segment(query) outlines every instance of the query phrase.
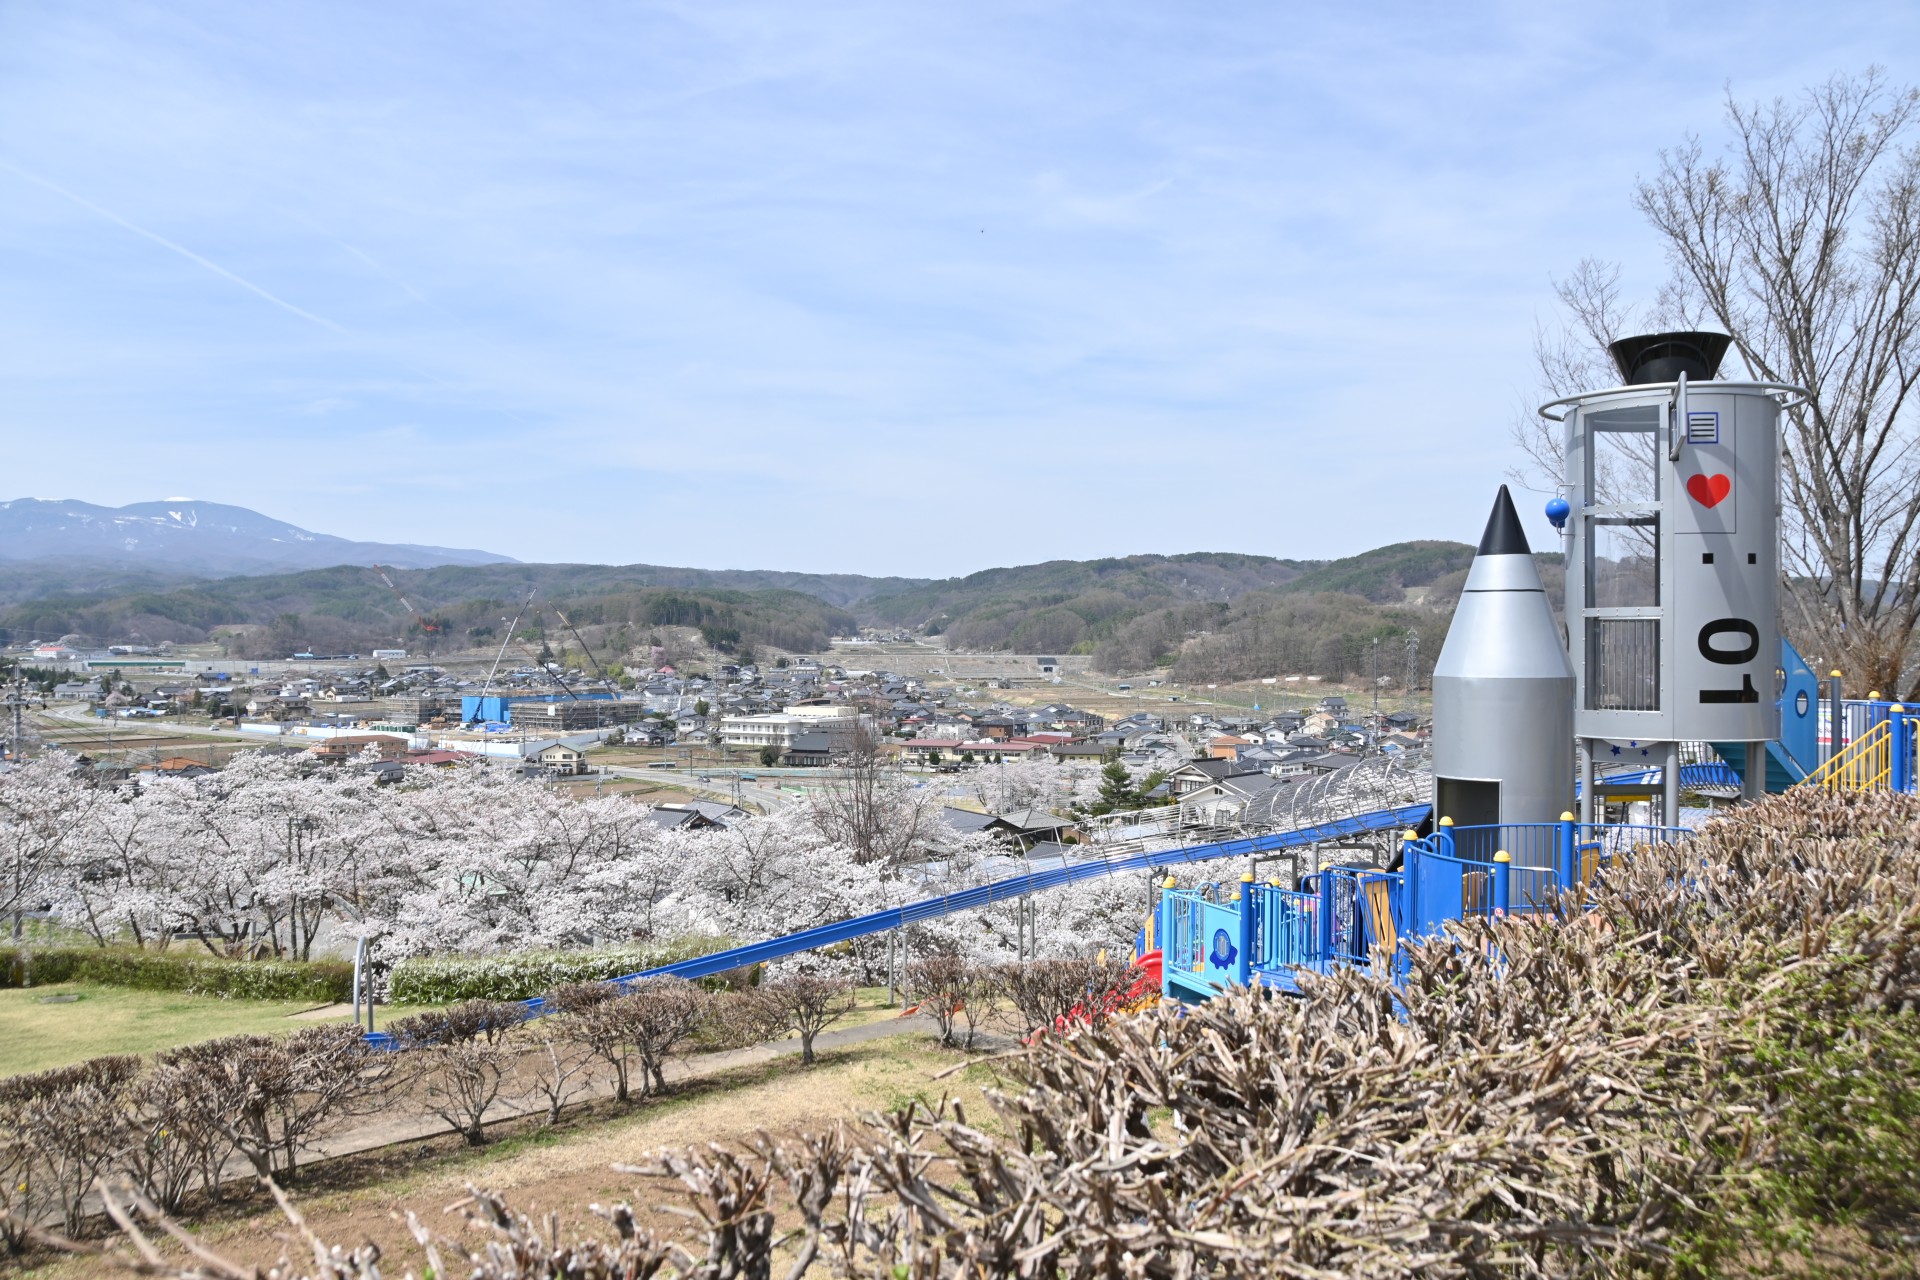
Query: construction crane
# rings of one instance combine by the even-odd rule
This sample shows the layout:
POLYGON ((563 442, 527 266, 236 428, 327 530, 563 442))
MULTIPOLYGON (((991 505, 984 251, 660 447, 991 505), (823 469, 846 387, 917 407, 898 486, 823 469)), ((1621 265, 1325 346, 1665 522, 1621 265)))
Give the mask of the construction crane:
POLYGON ((511 621, 506 624, 500 647, 482 689, 483 694, 492 692, 494 680, 500 663, 504 656, 505 649, 512 640, 517 629, 521 618, 535 597, 536 589, 530 588, 525 599, 511 621))
POLYGON ((396 598, 422 633, 431 637, 437 635, 441 629, 439 625, 428 620, 412 605, 389 576, 385 568, 376 563, 370 566, 396 598))
POLYGON ((561 664, 544 662, 527 644, 515 638, 514 643, 531 659, 540 670, 557 684, 572 699, 576 701, 580 700, 578 694, 574 692, 561 675, 552 668, 561 664))
POLYGON ((549 602, 547 607, 552 611, 580 645, 588 661, 592 663, 599 675, 606 676, 607 669, 593 654, 582 636, 556 604, 549 602))

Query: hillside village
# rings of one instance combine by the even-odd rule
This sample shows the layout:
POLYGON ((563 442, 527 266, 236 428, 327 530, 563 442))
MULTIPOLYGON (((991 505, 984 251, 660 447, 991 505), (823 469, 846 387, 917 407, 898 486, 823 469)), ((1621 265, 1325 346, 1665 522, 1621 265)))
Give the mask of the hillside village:
MULTIPOLYGON (((1371 754, 1416 751, 1428 729, 1415 711, 1359 712, 1339 693, 1297 709, 1260 712, 1174 702, 1109 718, 1064 700, 1020 701, 946 679, 802 657, 760 666, 722 662, 684 673, 671 663, 610 677, 524 665, 488 681, 426 662, 302 664, 279 675, 245 674, 121 645, 90 653, 51 643, 18 654, 39 676, 44 705, 98 722, 122 720, 153 732, 175 723, 226 731, 231 744, 281 753, 302 752, 317 765, 369 771, 383 782, 399 782, 407 770, 478 762, 539 778, 580 778, 607 773, 610 751, 650 773, 774 771, 834 773, 857 754, 921 775, 960 774, 976 766, 1028 760, 1097 767, 1116 762, 1153 783, 1140 794, 1143 803, 1182 805, 1210 825, 1222 825, 1301 777, 1335 774, 1371 754)), ((139 740, 123 738, 121 752, 88 762, 103 779, 206 774, 214 762, 187 753, 130 764, 120 757, 139 740)), ((1050 689, 1058 659, 1033 658, 1029 689, 1050 689)))

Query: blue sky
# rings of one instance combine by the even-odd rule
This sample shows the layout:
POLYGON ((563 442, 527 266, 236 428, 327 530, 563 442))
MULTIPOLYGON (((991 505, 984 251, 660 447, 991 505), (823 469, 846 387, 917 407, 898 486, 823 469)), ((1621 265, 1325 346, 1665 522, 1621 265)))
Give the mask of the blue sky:
POLYGON ((38 3, 6 0, 0 27, 0 494, 113 503, 180 495, 231 502, 340 536, 485 547, 521 558, 942 575, 1049 558, 1207 549, 1320 558, 1414 537, 1474 538, 1514 456, 1507 427, 1532 390, 1530 337, 1552 310, 1550 281, 1590 253, 1623 261, 1631 291, 1651 295, 1666 267, 1629 201, 1633 181, 1689 130, 1719 141, 1723 85, 1762 98, 1877 62, 1902 82, 1920 78, 1920 5, 1646 5, 963 4, 38 3))

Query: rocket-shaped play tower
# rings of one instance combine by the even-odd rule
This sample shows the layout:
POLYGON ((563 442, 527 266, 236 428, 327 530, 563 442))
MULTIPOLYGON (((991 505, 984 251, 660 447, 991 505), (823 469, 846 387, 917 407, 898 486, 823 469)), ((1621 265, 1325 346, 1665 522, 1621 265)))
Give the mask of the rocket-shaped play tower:
POLYGON ((1433 759, 1436 812, 1459 826, 1555 822, 1573 803, 1575 675, 1508 490, 1501 486, 1433 674, 1433 759))

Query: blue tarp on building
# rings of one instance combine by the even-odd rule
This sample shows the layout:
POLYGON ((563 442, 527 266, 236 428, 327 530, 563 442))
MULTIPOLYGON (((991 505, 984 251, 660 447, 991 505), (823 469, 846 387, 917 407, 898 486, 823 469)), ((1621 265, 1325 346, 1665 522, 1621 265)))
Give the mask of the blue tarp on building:
MULTIPOLYGON (((505 695, 462 695, 461 719, 464 724, 478 721, 509 721, 508 707, 515 703, 539 702, 543 703, 570 700, 569 694, 553 694, 505 695)), ((593 691, 579 694, 580 700, 610 701, 617 699, 611 691, 593 691)))

